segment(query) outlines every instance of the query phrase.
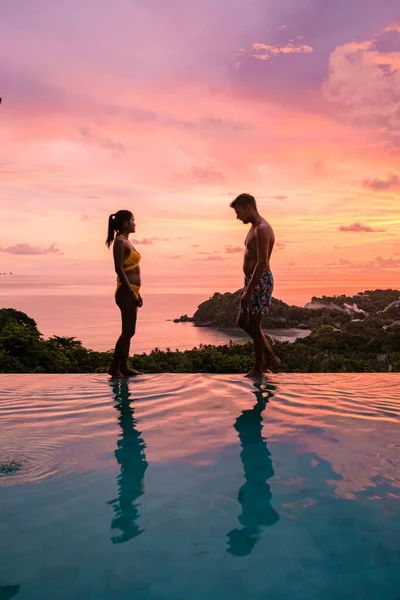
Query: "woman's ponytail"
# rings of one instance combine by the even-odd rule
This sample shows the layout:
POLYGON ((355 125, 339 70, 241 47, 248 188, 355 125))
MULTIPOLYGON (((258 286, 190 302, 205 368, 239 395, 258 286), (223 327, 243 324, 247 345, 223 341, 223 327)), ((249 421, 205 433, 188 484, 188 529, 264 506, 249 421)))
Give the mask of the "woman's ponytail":
POLYGON ((105 242, 108 248, 110 247, 110 246, 114 240, 115 230, 115 214, 111 214, 109 218, 108 225, 108 234, 106 242, 105 242))
POLYGON ((132 214, 129 210, 120 210, 115 213, 110 215, 108 223, 108 234, 106 242, 105 242, 108 248, 110 247, 114 240, 115 232, 119 233, 123 231, 127 221, 131 220, 132 214))

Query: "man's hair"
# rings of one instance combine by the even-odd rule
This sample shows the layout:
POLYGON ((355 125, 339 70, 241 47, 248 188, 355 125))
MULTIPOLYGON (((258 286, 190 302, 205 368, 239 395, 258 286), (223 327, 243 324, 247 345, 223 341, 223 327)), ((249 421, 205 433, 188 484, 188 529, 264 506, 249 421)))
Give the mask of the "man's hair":
POLYGON ((231 208, 235 208, 239 206, 244 208, 250 206, 256 208, 256 202, 255 198, 251 195, 246 193, 243 193, 236 197, 230 205, 231 208))

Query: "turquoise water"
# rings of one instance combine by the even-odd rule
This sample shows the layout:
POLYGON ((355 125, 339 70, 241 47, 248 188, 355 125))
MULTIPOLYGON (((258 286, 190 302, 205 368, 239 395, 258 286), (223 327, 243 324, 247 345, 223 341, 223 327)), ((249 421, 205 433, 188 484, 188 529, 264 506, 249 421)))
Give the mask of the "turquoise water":
POLYGON ((112 383, 103 375, 4 375, 0 377, 0 600, 110 600, 286 599, 291 600, 371 599, 398 600, 400 596, 400 434, 400 377, 396 374, 288 374, 275 376, 257 387, 238 376, 161 374, 144 376, 135 381, 112 383))

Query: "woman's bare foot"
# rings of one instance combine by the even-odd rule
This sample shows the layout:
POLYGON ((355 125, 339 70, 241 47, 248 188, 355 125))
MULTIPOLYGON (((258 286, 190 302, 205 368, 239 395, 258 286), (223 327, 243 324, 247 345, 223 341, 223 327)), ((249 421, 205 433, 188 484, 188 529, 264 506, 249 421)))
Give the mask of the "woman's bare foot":
POLYGON ((123 378, 125 375, 118 369, 114 369, 110 367, 108 371, 107 372, 113 379, 116 378, 123 378))
POLYGON ((253 368, 250 372, 243 376, 247 378, 259 380, 263 378, 263 372, 260 370, 253 368))

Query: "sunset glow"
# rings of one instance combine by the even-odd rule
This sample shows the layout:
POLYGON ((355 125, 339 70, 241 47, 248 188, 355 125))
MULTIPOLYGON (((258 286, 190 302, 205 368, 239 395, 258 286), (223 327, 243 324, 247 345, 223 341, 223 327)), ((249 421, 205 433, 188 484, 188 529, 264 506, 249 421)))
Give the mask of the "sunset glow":
POLYGON ((310 295, 400 286, 400 12, 395 0, 367 4, 361 18, 354 4, 340 0, 333 4, 300 2, 247 0, 189 3, 181 1, 120 2, 112 6, 89 0, 83 4, 75 0, 62 6, 45 0, 24 1, 3 6, 0 25, 1 69, 0 143, 1 211, 0 271, 66 276, 113 277, 111 256, 104 244, 108 214, 124 207, 133 211, 138 225, 134 240, 143 256, 144 289, 191 288, 221 291, 237 289, 241 283, 241 254, 247 227, 236 221, 228 203, 243 190, 256 196, 261 214, 272 224, 278 241, 272 262, 277 296, 288 302, 297 300, 293 289, 310 290, 310 295))

